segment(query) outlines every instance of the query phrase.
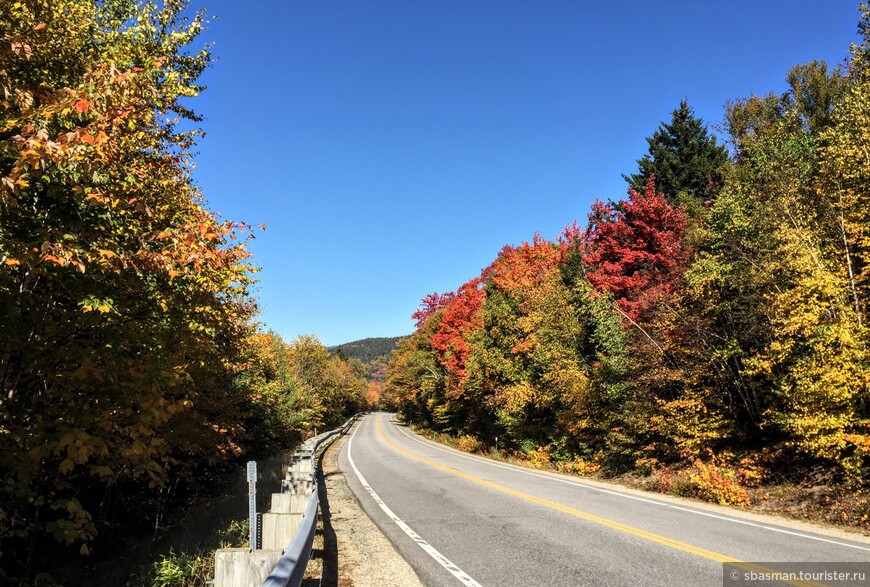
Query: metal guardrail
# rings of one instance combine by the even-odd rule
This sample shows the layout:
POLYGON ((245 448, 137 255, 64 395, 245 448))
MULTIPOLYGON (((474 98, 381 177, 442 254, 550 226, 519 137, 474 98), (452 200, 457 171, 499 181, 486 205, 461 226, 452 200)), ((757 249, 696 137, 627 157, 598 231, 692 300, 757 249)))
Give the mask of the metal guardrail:
POLYGON ((293 538, 267 579, 263 582, 262 587, 297 587, 301 585, 311 552, 317 524, 317 515, 319 504, 318 492, 315 486, 303 517, 303 521, 295 533, 293 538))
MULTIPOLYGON (((304 514, 302 522, 268 578, 263 582, 262 587, 299 587, 303 580, 312 549, 317 523, 317 516, 319 505, 319 494, 315 476, 316 467, 311 474, 315 481, 313 490, 304 514)), ((319 435, 305 441, 297 450, 297 454, 310 451, 311 459, 317 458, 317 451, 324 443, 338 435, 345 434, 358 416, 358 414, 352 417, 341 427, 319 435)))

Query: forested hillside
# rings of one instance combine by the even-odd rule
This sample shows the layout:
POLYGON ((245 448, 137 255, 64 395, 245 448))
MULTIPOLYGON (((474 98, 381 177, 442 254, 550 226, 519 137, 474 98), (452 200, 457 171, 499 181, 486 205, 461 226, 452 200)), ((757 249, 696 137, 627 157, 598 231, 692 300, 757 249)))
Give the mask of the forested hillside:
POLYGON ((406 337, 380 337, 378 338, 369 338, 340 345, 329 350, 339 357, 359 361, 364 365, 365 375, 368 381, 366 397, 367 403, 371 406, 381 406, 381 398, 386 377, 387 368, 390 357, 398 342, 406 337))
MULTIPOLYGON (((289 447, 316 426, 329 427, 363 406, 366 383, 361 365, 334 357, 313 337, 287 343, 259 331, 251 288, 256 271, 246 247, 251 226, 223 219, 209 209, 191 179, 191 153, 200 134, 190 100, 201 91, 197 80, 212 58, 196 40, 204 24, 203 14, 190 14, 182 0, 157 4, 119 0, 33 0, 0 4, 0 438, 0 583, 66 581, 54 569, 106 556, 138 536, 155 536, 178 505, 188 505, 217 485, 231 463, 234 476, 243 466, 243 458, 289 447)), ((74 573, 68 580, 90 581, 86 574, 74 573)))
POLYGON ((531 242, 504 247, 488 267, 453 293, 427 295, 416 315, 417 329, 393 354, 385 393, 408 421, 467 439, 468 446, 492 447, 495 441, 537 463, 582 473, 651 475, 660 489, 738 505, 762 498, 758 485, 788 480, 848 489, 848 502, 829 503, 833 519, 868 527, 867 486, 870 470, 870 427, 868 299, 870 282, 870 14, 864 8, 859 27, 863 42, 852 47, 847 65, 837 69, 816 61, 795 66, 787 75, 788 91, 738 99, 726 105, 723 128, 728 144, 719 145, 684 101, 649 140, 649 151, 626 178, 630 185, 626 199, 595 203, 584 226, 569 225, 555 241, 536 235, 531 242))
POLYGON ((399 341, 405 337, 374 337, 346 343, 330 348, 330 351, 349 359, 356 359, 367 364, 383 357, 388 357, 396 346, 399 341))

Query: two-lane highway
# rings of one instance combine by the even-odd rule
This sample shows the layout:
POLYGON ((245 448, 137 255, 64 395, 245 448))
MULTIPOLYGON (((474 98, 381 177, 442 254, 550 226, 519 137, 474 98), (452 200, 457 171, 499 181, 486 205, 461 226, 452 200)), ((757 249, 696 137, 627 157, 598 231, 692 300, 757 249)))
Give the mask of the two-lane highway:
POLYGON ((340 467, 363 506, 427 585, 650 585, 723 585, 722 563, 746 561, 870 561, 870 542, 798 530, 702 509, 553 474, 524 469, 468 455, 425 440, 382 413, 365 416, 355 428, 339 459, 340 467))

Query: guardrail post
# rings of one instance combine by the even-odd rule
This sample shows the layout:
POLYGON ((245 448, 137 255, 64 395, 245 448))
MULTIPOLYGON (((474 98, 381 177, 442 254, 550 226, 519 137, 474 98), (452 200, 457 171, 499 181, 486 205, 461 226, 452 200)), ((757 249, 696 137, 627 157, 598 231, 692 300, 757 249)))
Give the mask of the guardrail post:
POLYGON ((249 549, 237 548, 235 549, 221 549, 216 552, 214 587, 259 587, 268 577, 270 573, 279 560, 282 554, 281 550, 266 550, 250 551, 249 549))

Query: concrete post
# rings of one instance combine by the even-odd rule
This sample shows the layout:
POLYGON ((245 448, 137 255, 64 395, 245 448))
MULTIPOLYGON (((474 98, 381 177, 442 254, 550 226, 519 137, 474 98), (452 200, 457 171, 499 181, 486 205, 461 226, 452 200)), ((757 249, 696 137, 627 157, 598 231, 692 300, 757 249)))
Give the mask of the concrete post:
POLYGON ((264 549, 278 549, 283 550, 288 546, 303 519, 303 514, 279 513, 266 513, 262 515, 262 543, 264 549))
POLYGON ((283 550, 276 549, 251 551, 245 548, 219 549, 215 555, 215 587, 259 587, 270 574, 282 554, 283 550))
POLYGON ((289 493, 295 495, 302 495, 309 496, 314 487, 314 480, 309 478, 303 478, 301 479, 285 479, 281 481, 281 493, 289 493))
POLYGON ((304 513, 310 499, 310 495, 301 495, 286 493, 272 493, 271 502, 270 513, 287 513, 300 514, 304 513))

